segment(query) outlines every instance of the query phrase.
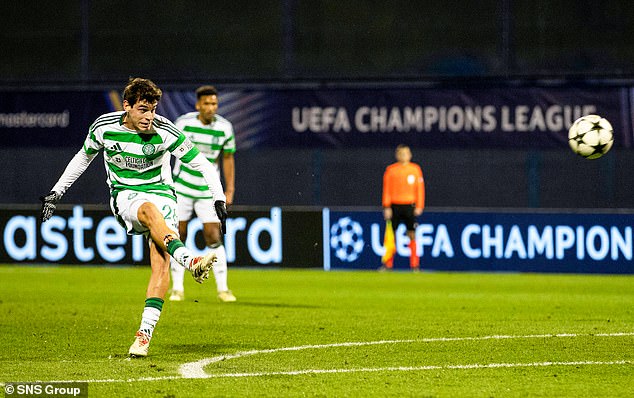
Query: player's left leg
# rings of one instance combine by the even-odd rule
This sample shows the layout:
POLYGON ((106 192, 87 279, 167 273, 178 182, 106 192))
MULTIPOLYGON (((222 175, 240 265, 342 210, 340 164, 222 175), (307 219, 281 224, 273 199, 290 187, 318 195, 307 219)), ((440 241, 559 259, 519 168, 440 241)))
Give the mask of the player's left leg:
POLYGON ((415 232, 418 225, 416 219, 415 212, 414 214, 415 209, 414 205, 406 207, 403 209, 405 213, 404 216, 408 239, 409 237, 410 261, 410 269, 415 272, 419 271, 420 267, 420 260, 417 251, 417 244, 415 236, 415 232))
POLYGON ((207 278, 216 259, 213 254, 202 256, 195 256, 184 244, 179 238, 178 232, 178 219, 176 215, 176 203, 174 198, 128 190, 124 190, 113 196, 111 200, 111 208, 117 219, 127 230, 131 234, 148 234, 155 245, 163 251, 165 251, 181 265, 190 271, 194 279, 200 284, 207 278))
POLYGON ((410 240, 409 244, 410 252, 410 266, 411 270, 415 271, 419 271, 420 265, 420 259, 417 252, 417 245, 415 237, 415 231, 414 230, 410 231, 407 231, 407 235, 410 240))
POLYGON ((223 244, 220 223, 212 222, 214 223, 203 223, 203 233, 206 244, 210 252, 214 253, 216 255, 217 259, 213 269, 213 273, 215 278, 217 289, 218 299, 223 302, 235 302, 236 298, 228 287, 227 257, 225 248, 223 244))
POLYGON ((194 201, 194 212, 203 224, 203 234, 205 242, 209 252, 216 256, 217 260, 213 268, 213 272, 216 282, 218 299, 224 302, 235 302, 236 298, 228 287, 227 280, 227 258, 222 236, 220 220, 218 218, 213 205, 213 201, 209 199, 202 199, 194 201))
MULTIPOLYGON (((176 214, 178 221, 178 229, 181 241, 185 242, 187 238, 187 229, 190 218, 191 219, 194 212, 194 200, 186 196, 182 195, 177 198, 176 214)), ((184 287, 185 269, 176 260, 172 258, 171 263, 172 289, 169 297, 170 301, 183 301, 185 297, 184 287)))
MULTIPOLYGON (((169 296, 170 301, 183 301, 185 297, 184 290, 184 284, 185 268, 178 263, 175 259, 171 258, 170 260, 170 264, 172 280, 172 289, 170 297, 169 296)), ((187 233, 188 221, 179 221, 179 233, 181 241, 186 241, 187 237, 187 233)))
POLYGON ((153 333, 155 327, 160 317, 165 297, 169 287, 170 277, 170 258, 169 254, 160 248, 154 242, 150 240, 150 254, 151 274, 146 293, 145 305, 140 326, 135 336, 135 340, 129 350, 129 355, 139 357, 144 357, 148 355, 149 346, 153 333))
POLYGON ((138 208, 137 218, 140 223, 148 229, 152 240, 160 249, 167 252, 181 265, 189 269, 196 281, 200 283, 207 279, 209 272, 212 268, 216 259, 214 253, 209 253, 203 257, 193 256, 192 252, 188 249, 180 239, 173 225, 174 230, 167 226, 165 217, 152 202, 144 202, 138 208))

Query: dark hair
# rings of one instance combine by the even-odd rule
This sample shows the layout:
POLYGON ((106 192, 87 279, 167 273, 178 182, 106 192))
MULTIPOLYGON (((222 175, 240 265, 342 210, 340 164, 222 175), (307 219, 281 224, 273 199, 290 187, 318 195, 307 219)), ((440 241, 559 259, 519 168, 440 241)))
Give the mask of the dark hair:
POLYGON ((157 102, 161 99, 162 91, 151 80, 142 78, 130 78, 124 90, 123 99, 133 106, 136 102, 144 100, 152 104, 157 102))
POLYGON ((199 99, 203 96, 214 95, 218 95, 217 91, 215 87, 210 85, 200 86, 196 91, 196 98, 199 99))

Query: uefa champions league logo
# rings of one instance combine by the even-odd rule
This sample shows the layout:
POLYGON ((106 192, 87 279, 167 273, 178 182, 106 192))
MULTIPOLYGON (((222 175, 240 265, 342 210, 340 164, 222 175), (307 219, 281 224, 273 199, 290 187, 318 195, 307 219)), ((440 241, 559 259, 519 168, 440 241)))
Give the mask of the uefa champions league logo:
POLYGON ((330 232, 331 237, 330 242, 331 247, 334 251, 336 257, 344 262, 350 262, 355 261, 363 250, 364 245, 363 234, 363 230, 360 224, 349 217, 345 217, 339 219, 336 223, 332 225, 330 232))

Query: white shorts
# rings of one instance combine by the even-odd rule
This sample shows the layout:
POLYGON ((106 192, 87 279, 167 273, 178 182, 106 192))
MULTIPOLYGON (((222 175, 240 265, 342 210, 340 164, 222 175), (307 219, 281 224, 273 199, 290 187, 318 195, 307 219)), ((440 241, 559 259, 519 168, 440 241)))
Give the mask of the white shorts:
POLYGON ((220 221, 216 213, 213 199, 193 199, 188 197, 180 196, 177 202, 177 215, 179 220, 183 221, 187 221, 191 220, 194 213, 199 218, 202 223, 219 223, 220 221))
POLYGON ((147 235, 149 231, 138 219, 138 211, 140 206, 145 202, 149 202, 155 205, 162 214, 168 227, 178 234, 178 217, 176 211, 176 202, 171 198, 159 195, 129 190, 125 190, 118 193, 115 201, 112 197, 110 202, 112 211, 119 223, 122 224, 130 235, 142 234, 147 235))

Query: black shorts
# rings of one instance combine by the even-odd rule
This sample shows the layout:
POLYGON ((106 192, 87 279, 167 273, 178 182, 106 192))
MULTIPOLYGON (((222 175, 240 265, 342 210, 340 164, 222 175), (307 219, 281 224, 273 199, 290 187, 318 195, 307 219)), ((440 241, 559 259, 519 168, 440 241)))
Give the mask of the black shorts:
POLYGON ((395 204, 391 205, 392 213, 392 225, 395 230, 401 223, 405 224, 407 231, 414 231, 418 225, 414 212, 415 208, 415 204, 395 204))

